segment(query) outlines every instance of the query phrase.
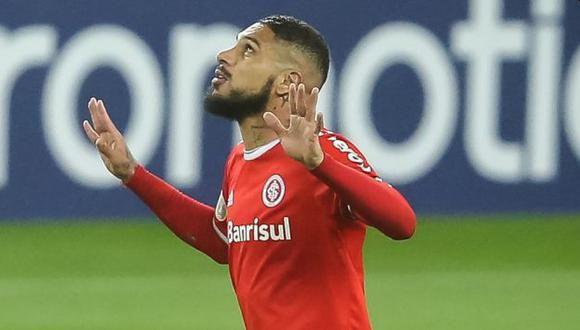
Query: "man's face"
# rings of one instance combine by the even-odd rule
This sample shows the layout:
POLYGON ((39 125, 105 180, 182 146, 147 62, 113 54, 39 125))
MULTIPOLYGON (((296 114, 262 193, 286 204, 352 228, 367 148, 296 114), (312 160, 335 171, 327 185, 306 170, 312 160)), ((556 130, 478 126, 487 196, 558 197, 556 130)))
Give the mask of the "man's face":
POLYGON ((216 115, 241 122, 246 118, 262 113, 271 97, 276 73, 280 72, 276 60, 276 43, 274 34, 269 28, 258 23, 247 28, 239 34, 236 44, 230 49, 220 52, 218 56, 219 63, 212 80, 210 89, 204 101, 205 110, 216 115))
POLYGON ((223 51, 218 54, 218 60, 219 64, 211 83, 211 95, 216 96, 228 97, 234 93, 253 94, 258 93, 264 86, 269 79, 276 74, 276 65, 275 61, 276 57, 277 44, 274 33, 266 26, 256 23, 239 33, 236 44, 231 48, 223 51))

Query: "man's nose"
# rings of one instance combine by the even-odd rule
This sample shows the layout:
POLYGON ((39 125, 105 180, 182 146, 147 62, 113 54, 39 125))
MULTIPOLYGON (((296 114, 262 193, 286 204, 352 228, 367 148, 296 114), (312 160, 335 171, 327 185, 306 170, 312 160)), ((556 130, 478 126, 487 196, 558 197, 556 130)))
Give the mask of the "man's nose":
POLYGON ((223 50, 219 52, 217 56, 217 60, 219 64, 233 65, 234 63, 234 59, 232 55, 233 52, 231 51, 234 49, 226 49, 228 50, 223 50))

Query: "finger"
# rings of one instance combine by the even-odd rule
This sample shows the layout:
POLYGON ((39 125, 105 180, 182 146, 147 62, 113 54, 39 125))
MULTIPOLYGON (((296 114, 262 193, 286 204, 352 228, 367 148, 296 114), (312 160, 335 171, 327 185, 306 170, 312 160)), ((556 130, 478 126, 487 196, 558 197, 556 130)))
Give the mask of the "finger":
POLYGON ((118 132, 118 131, 112 120, 110 118, 106 109, 103 101, 99 99, 97 103, 98 107, 98 112, 101 117, 103 121, 103 124, 107 130, 114 133, 118 132))
POLYGON ((89 108, 91 116, 95 130, 98 134, 105 132, 113 132, 118 131, 108 115, 103 103, 102 100, 98 100, 92 97, 89 103, 89 108))
POLYGON ((83 123, 83 127, 86 134, 92 144, 95 144, 96 141, 99 137, 98 133, 96 132, 87 120, 84 120, 83 123))
POLYGON ((290 110, 290 114, 295 115, 297 114, 296 92, 296 85, 293 83, 291 83, 289 89, 289 96, 290 110))
POLYGON ((89 100, 88 104, 88 108, 90 113, 92 123, 93 123, 96 132, 101 132, 102 128, 98 119, 98 113, 97 100, 93 97, 89 100))
POLYGON ((271 112, 266 112, 263 114, 263 118, 267 126, 273 130, 274 130, 277 135, 280 136, 284 135, 287 131, 287 130, 283 125, 277 116, 275 115, 271 112))
POLYGON ((306 101, 305 110, 305 119, 308 121, 313 121, 315 120, 316 112, 316 108, 319 92, 319 88, 316 87, 312 89, 307 102, 306 101))
POLYGON ((305 85, 301 83, 298 87, 297 98, 297 112, 300 116, 305 117, 306 113, 306 103, 305 99, 306 99, 305 85))
POLYGON ((316 114, 316 125, 315 134, 318 135, 324 127, 324 124, 323 113, 320 112, 316 114))

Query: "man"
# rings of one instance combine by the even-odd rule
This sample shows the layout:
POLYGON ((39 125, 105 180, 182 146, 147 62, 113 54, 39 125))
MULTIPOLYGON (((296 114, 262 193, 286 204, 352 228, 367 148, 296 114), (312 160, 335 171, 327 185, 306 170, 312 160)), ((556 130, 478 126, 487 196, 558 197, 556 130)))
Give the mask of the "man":
POLYGON ((320 33, 306 23, 289 16, 271 16, 262 19, 239 33, 236 44, 218 55, 218 65, 204 104, 207 111, 237 121, 244 141, 233 149, 226 162, 221 195, 214 209, 184 195, 145 169, 134 160, 120 133, 109 118, 102 101, 91 99, 89 105, 92 121, 82 123, 87 135, 96 146, 108 170, 139 196, 178 237, 220 263, 229 265, 230 274, 246 326, 250 329, 370 329, 370 323, 365 302, 362 251, 366 225, 371 225, 393 239, 406 239, 414 235, 415 215, 405 199, 392 187, 380 179, 357 148, 342 136, 323 129, 323 117, 315 109, 318 93, 326 78, 329 66, 329 51, 320 33))

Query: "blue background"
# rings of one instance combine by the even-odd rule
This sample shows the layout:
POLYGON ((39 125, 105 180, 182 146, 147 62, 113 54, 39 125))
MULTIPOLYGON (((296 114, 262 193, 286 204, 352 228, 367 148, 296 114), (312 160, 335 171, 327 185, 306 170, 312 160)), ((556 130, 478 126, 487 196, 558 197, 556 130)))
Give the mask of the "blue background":
MULTIPOLYGON (((274 13, 291 14, 308 21, 321 31, 330 44, 337 81, 344 62, 361 38, 378 25, 394 21, 410 21, 432 31, 449 50, 450 26, 468 18, 468 1, 358 1, 354 2, 320 1, 262 1, 242 2, 207 1, 0 1, 0 25, 9 30, 35 24, 48 24, 58 31, 59 48, 80 30, 95 24, 116 24, 127 28, 140 36, 154 52, 163 71, 167 88, 168 34, 176 24, 194 23, 202 25, 225 21, 243 28, 261 17, 274 13)), ((55 219, 64 217, 139 216, 149 214, 140 201, 122 187, 100 190, 83 187, 70 180, 57 165, 48 151, 40 123, 42 91, 48 67, 30 69, 18 79, 12 94, 10 114, 9 184, 0 190, 0 219, 29 218, 55 219)), ((460 91, 458 127, 449 148, 433 170, 416 181, 398 186, 420 213, 547 212, 580 212, 580 162, 571 151, 560 122, 561 147, 558 178, 548 183, 526 182, 511 184, 493 182, 477 174, 466 159, 463 141, 466 63, 450 55, 456 71, 460 91)), ((422 114, 421 87, 414 72, 405 66, 392 66, 383 72, 373 94, 373 114, 378 129, 388 141, 402 141, 414 131, 422 114)), ((213 206, 219 191, 223 164, 230 147, 231 135, 230 122, 206 116, 204 120, 203 141, 203 179, 201 184, 185 192, 213 206)), ((527 64, 525 60, 521 62, 511 62, 503 65, 501 135, 507 141, 521 141, 523 136, 526 90, 527 64)), ((82 119, 87 118, 86 101, 90 96, 97 95, 106 100, 114 120, 122 127, 127 123, 130 100, 127 86, 119 74, 107 67, 93 71, 82 87, 78 105, 79 127, 82 119)), ((566 7, 563 23, 565 30, 564 53, 562 67, 567 68, 572 55, 580 44, 580 6, 577 1, 565 1, 566 7)), ((505 1, 504 19, 522 19, 530 23, 530 2, 520 1, 505 1)), ((154 172, 163 174, 167 130, 165 125, 163 138, 153 160, 148 166, 154 172)), ((365 145, 359 145, 364 154, 365 145)))

